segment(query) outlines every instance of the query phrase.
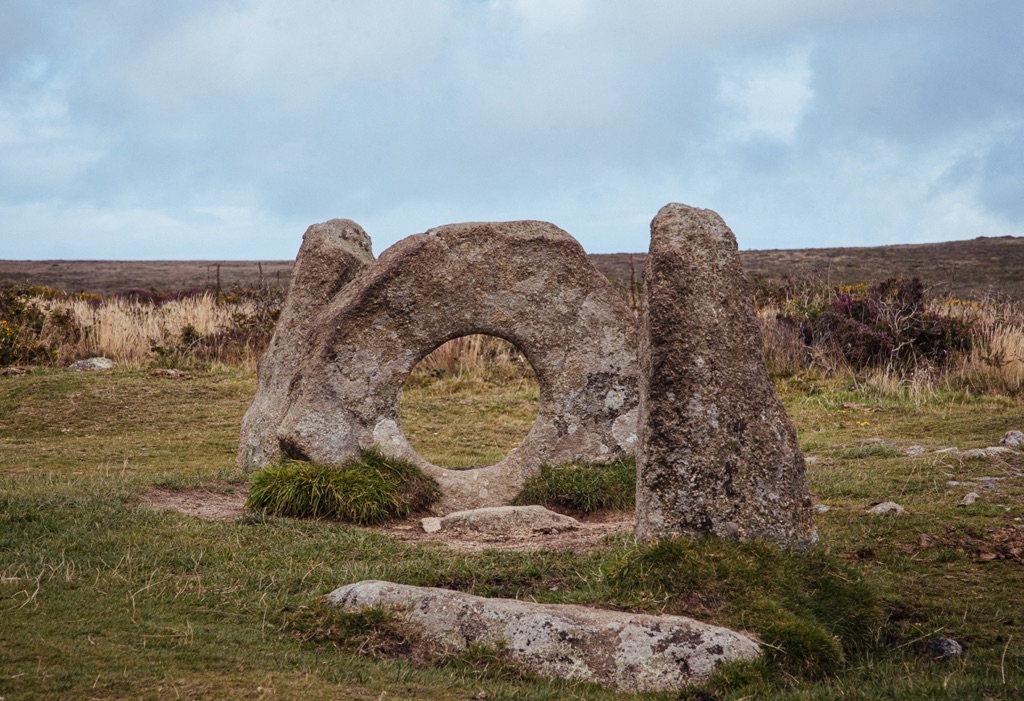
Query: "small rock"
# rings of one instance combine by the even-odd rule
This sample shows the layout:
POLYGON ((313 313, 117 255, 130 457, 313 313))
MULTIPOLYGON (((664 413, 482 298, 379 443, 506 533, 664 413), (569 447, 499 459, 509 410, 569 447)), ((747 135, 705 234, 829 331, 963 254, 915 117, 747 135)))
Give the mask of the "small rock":
POLYGON ((78 361, 69 366, 69 370, 82 371, 100 371, 109 370, 114 367, 114 362, 108 358, 102 357, 96 357, 78 361))
POLYGON ((1006 432, 1000 442, 1003 445, 1013 447, 1024 446, 1024 432, 1017 430, 1011 430, 1006 432))
POLYGON ((1012 453, 1015 452, 1011 449, 1003 446, 991 446, 984 449, 986 454, 990 456, 1012 453))
POLYGON ((867 513, 878 515, 900 515, 905 513, 905 509, 900 505, 894 502, 888 501, 886 502, 882 502, 873 506, 867 510, 867 513))
POLYGON ((960 452, 958 448, 954 447, 946 447, 948 448, 939 449, 935 451, 934 450, 935 454, 957 454, 960 452))
POLYGON ((969 449, 961 453, 961 457, 966 458, 974 458, 989 457, 985 449, 969 449))
POLYGON ((935 636, 925 642, 924 649, 925 653, 936 659, 947 659, 961 655, 963 650, 962 645, 957 641, 951 638, 943 636, 935 636))
POLYGON ((442 519, 435 517, 429 517, 421 519, 421 525, 424 532, 429 533, 434 533, 440 531, 442 526, 442 519))
POLYGON ((918 456, 923 455, 927 453, 927 449, 923 446, 917 445, 910 445, 912 446, 907 446, 902 449, 903 454, 907 456, 918 456))
POLYGON ((959 486, 961 483, 959 481, 953 480, 949 480, 945 483, 950 486, 959 486))
POLYGON ((21 366, 11 366, 0 369, 0 375, 5 376, 20 376, 25 375, 30 371, 26 368, 21 366))
POLYGON ((814 513, 819 514, 826 513, 830 511, 830 507, 824 504, 817 504, 813 506, 814 513))
POLYGON ((958 504, 958 506, 965 506, 974 504, 980 495, 975 492, 970 492, 962 498, 958 504))
POLYGON ((818 456, 805 456, 805 464, 809 464, 808 465, 817 463, 820 459, 820 457, 818 456))

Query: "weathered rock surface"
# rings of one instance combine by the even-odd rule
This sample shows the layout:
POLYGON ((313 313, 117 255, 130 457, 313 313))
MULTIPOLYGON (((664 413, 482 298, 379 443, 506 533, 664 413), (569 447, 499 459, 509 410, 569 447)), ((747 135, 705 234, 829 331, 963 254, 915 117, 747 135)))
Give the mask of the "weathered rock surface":
POLYGON ((366 581, 343 586, 328 595, 331 602, 349 611, 375 607, 394 607, 415 632, 413 644, 425 646, 423 652, 437 656, 461 652, 472 642, 500 647, 505 660, 530 672, 550 678, 590 681, 625 691, 672 691, 708 678, 717 665, 727 661, 755 659, 760 653, 758 643, 745 635, 680 616, 652 616, 586 608, 581 606, 541 604, 507 599, 489 599, 441 589, 415 587, 378 581, 366 581))
MULTIPOLYGON (((410 459, 440 482, 444 496, 436 508, 439 513, 508 503, 542 462, 557 463, 579 458, 598 459, 635 451, 637 380, 634 316, 608 281, 592 264, 577 241, 562 230, 545 222, 456 223, 406 238, 385 251, 375 263, 339 292, 303 328, 290 332, 295 352, 277 350, 261 377, 261 406, 247 416, 239 462, 245 467, 262 467, 278 451, 328 464, 338 464, 361 448, 378 444, 387 454, 410 459), (524 441, 499 464, 468 470, 448 470, 429 464, 414 451, 402 431, 399 401, 404 383, 417 362, 448 339, 476 333, 507 338, 525 353, 537 376, 541 401, 536 422, 524 441)), ((317 311, 313 303, 304 305, 304 321, 317 311)))
POLYGON ((1006 432, 999 443, 1005 446, 1015 447, 1024 446, 1024 432, 1017 430, 1011 430, 1006 432))
POLYGON ((924 642, 923 649, 926 654, 935 659, 948 659, 960 656, 962 654, 963 648, 959 642, 951 638, 944 636, 935 636, 924 642))
POLYGON ((888 501, 877 504, 868 509, 867 513, 875 515, 901 515, 905 513, 905 509, 897 503, 888 501))
POLYGON ((105 357, 96 357, 77 361, 68 366, 70 370, 81 371, 103 371, 112 369, 114 366, 114 361, 105 357))
POLYGON ((310 351, 309 336, 318 313, 323 310, 336 294, 373 262, 371 239, 358 224, 349 220, 333 219, 309 227, 304 234, 294 267, 293 278, 270 344, 258 367, 259 386, 253 402, 243 419, 237 463, 243 469, 260 468, 272 463, 282 455, 277 430, 288 408, 288 389, 302 360, 310 351))
POLYGON ((644 540, 678 534, 766 538, 785 543, 804 543, 816 540, 809 488, 796 432, 774 390, 763 359, 761 329, 741 267, 735 236, 715 212, 670 203, 663 208, 651 224, 651 245, 644 272, 644 308, 639 332, 641 397, 638 422, 637 538, 644 540))
POLYGON ((965 450, 960 453, 960 457, 965 459, 974 458, 992 458, 1004 454, 1008 454, 1014 451, 1009 448, 1001 446, 991 446, 986 448, 980 448, 965 450))
POLYGON ((958 506, 967 506, 972 505, 976 502, 980 495, 976 492, 969 492, 958 502, 958 506))
POLYGON ((515 534, 519 533, 560 531, 578 529, 580 524, 576 519, 549 510, 538 504, 528 506, 509 506, 489 507, 452 513, 439 520, 439 530, 467 531, 492 534, 515 534))

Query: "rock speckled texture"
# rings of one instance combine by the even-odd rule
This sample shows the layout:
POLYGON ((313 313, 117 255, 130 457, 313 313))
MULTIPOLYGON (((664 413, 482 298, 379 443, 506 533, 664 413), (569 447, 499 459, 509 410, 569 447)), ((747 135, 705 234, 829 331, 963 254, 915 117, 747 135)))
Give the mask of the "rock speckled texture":
POLYGON ((677 535, 712 535, 744 539, 762 537, 784 543, 808 543, 817 539, 803 455, 798 446, 796 432, 774 390, 764 363, 760 326, 740 264, 735 236, 715 212, 670 203, 661 209, 651 226, 651 246, 644 273, 644 307, 639 333, 641 384, 638 425, 636 533, 641 541, 677 535))
POLYGON ((605 459, 635 451, 637 390, 634 316, 605 277, 592 264, 577 241, 554 225, 535 221, 452 224, 409 237, 392 246, 350 283, 325 285, 314 303, 292 304, 298 329, 284 332, 260 367, 260 392, 245 422, 239 461, 243 467, 263 467, 281 451, 293 457, 336 465, 363 448, 378 444, 385 453, 411 460, 440 482, 444 496, 436 508, 439 513, 508 503, 539 465, 577 459, 605 459), (426 462, 414 451, 402 431, 399 401, 403 385, 417 363, 446 340, 478 333, 506 338, 523 351, 536 373, 541 399, 534 427, 521 444, 497 465, 459 471, 443 469, 426 462))
POLYGON ((706 680, 718 665, 727 661, 755 659, 761 652, 757 643, 745 635, 680 616, 656 616, 626 613, 568 605, 540 604, 516 600, 484 598, 447 590, 417 587, 378 581, 365 581, 344 586, 329 594, 330 602, 349 611, 383 606, 395 609, 415 632, 413 645, 425 646, 424 653, 435 656, 458 653, 472 643, 501 647, 503 659, 530 672, 549 678, 590 681, 624 691, 671 691, 706 680))
POLYGON ((557 513, 537 504, 528 506, 501 506, 461 511, 449 514, 440 520, 440 530, 450 530, 497 534, 509 534, 539 531, 549 532, 554 529, 560 531, 577 529, 580 524, 576 519, 557 513))
POLYGON ((268 349, 260 361, 258 368, 259 383, 257 393, 243 420, 237 463, 241 469, 263 468, 282 456, 277 431, 289 405, 288 391, 299 365, 310 349, 309 334, 314 330, 316 317, 341 290, 373 262, 371 238, 354 221, 343 219, 333 219, 326 222, 310 226, 305 233, 296 260, 291 284, 268 349))

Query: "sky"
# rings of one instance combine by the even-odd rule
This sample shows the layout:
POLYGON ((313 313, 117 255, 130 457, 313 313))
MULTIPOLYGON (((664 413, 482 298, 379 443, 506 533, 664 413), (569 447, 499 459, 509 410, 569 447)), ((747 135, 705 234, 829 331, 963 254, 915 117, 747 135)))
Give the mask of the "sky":
POLYGON ((373 237, 375 254, 408 235, 451 222, 541 219, 560 225, 593 253, 645 251, 652 217, 668 201, 713 209, 732 227, 743 250, 912 243, 1024 234, 1024 2, 1017 0, 220 0, 1 0, 0 5, 0 259, 291 259, 307 225, 336 217, 354 219, 373 237))

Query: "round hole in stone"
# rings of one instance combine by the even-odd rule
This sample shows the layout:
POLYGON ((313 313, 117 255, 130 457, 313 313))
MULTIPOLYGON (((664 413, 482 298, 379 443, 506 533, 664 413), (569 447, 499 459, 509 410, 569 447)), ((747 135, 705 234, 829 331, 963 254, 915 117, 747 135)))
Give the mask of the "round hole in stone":
POLYGON ((520 444, 532 428, 539 410, 539 388, 533 369, 524 355, 511 343, 498 337, 477 334, 460 337, 444 343, 423 359, 413 370, 403 389, 401 400, 402 427, 410 444, 422 458, 439 467, 462 469, 497 464, 520 444))

